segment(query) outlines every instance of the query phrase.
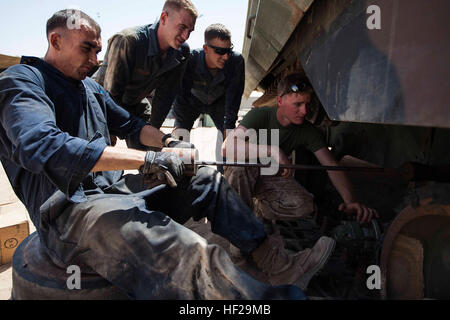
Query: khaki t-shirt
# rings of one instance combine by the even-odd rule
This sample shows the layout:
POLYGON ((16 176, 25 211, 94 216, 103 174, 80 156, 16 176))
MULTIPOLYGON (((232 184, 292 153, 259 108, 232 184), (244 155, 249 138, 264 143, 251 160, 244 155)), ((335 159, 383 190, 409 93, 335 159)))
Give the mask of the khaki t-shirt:
POLYGON ((327 145, 320 131, 309 122, 306 119, 303 124, 299 125, 291 124, 290 126, 286 127, 281 126, 276 117, 277 107, 262 107, 250 110, 244 117, 240 123, 243 126, 248 129, 256 129, 258 140, 258 144, 278 145, 277 143, 272 141, 271 137, 274 132, 271 135, 271 130, 277 129, 279 134, 279 146, 288 157, 298 146, 303 146, 313 153, 327 146, 327 145), (261 129, 267 129, 267 131, 261 131, 261 129), (264 134, 267 138, 267 143, 265 140, 264 134))

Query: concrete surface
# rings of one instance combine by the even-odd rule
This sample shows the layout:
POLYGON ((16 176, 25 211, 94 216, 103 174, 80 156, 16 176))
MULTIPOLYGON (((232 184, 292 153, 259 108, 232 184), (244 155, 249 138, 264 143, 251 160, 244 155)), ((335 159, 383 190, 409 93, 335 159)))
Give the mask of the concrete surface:
POLYGON ((12 272, 11 263, 0 266, 0 300, 6 300, 10 299, 11 294, 12 282, 12 272))

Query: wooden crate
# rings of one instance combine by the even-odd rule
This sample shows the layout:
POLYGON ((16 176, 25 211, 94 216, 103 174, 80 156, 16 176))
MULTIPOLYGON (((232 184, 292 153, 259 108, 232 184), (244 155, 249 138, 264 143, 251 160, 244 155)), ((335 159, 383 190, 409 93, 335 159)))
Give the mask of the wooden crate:
POLYGON ((15 203, 0 206, 0 265, 6 264, 11 262, 14 252, 17 247, 30 233, 30 228, 26 210, 22 203, 17 202, 15 203))

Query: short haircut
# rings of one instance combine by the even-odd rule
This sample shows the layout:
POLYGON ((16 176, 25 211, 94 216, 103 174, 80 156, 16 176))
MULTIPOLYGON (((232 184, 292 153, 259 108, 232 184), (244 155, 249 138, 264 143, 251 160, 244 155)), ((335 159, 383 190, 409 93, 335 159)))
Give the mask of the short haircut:
POLYGON ((207 27, 204 34, 205 42, 206 43, 211 40, 217 38, 223 41, 226 41, 231 40, 231 32, 222 24, 217 23, 219 24, 213 24, 207 27))
POLYGON ((187 11, 194 19, 197 19, 198 15, 197 9, 195 7, 191 2, 190 0, 166 0, 164 6, 163 5, 163 10, 168 12, 171 10, 179 11, 183 9, 187 11))
POLYGON ((88 15, 80 10, 74 9, 65 9, 54 13, 52 17, 47 21, 46 30, 47 38, 50 33, 56 29, 61 28, 69 30, 69 25, 72 23, 80 25, 84 19, 92 28, 94 28, 97 34, 100 35, 101 33, 101 29, 97 22, 88 15))
POLYGON ((313 89, 311 84, 308 78, 304 74, 298 73, 293 73, 282 78, 278 84, 277 91, 278 96, 281 96, 285 94, 291 93, 296 91, 291 90, 292 86, 296 85, 300 91, 297 93, 302 93, 302 94, 306 93, 311 94, 313 93, 313 89))

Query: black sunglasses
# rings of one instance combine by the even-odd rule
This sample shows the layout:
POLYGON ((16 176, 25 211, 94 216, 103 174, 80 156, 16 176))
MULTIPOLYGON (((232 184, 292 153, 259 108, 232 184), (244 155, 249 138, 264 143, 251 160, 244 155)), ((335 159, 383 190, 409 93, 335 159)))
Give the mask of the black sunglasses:
POLYGON ((293 85, 282 94, 281 97, 287 94, 292 93, 298 93, 303 92, 310 86, 308 83, 304 82, 299 82, 301 83, 295 84, 293 85))
POLYGON ((232 45, 228 48, 218 47, 208 44, 206 44, 206 45, 214 50, 214 52, 220 55, 224 55, 226 54, 231 55, 233 51, 234 46, 232 45))

